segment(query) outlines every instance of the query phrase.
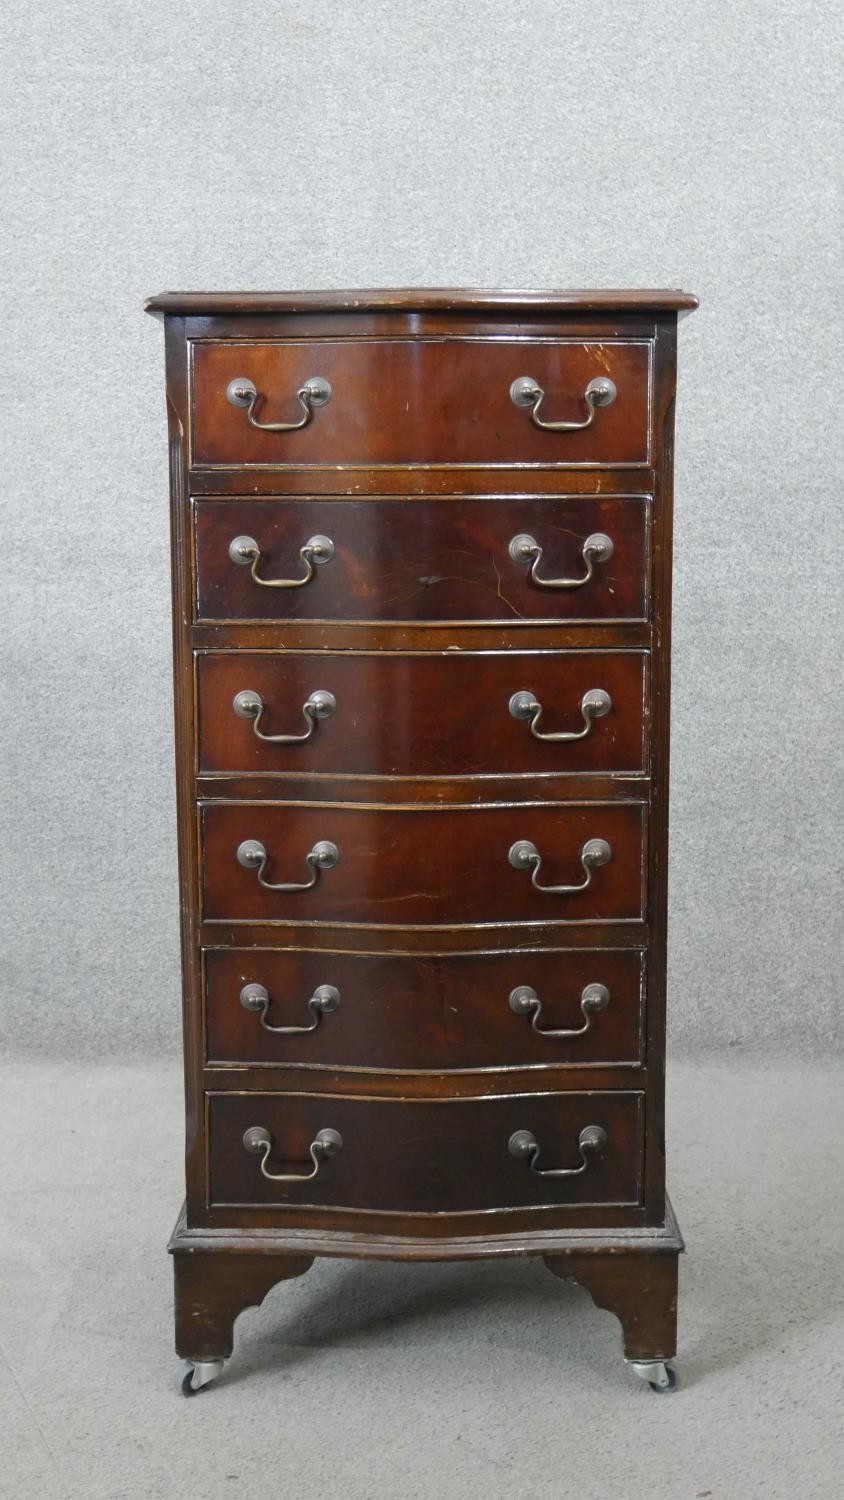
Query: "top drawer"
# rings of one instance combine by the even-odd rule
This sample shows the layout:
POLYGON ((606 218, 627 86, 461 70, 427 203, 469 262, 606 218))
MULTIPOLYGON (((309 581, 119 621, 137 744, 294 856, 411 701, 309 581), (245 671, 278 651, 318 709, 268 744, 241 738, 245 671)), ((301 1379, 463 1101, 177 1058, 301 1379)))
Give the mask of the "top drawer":
POLYGON ((192 344, 193 461, 194 466, 252 466, 276 468, 406 466, 510 466, 647 465, 650 460, 651 341, 641 340, 459 339, 348 339, 341 340, 197 341, 192 344), (330 399, 312 401, 306 393, 313 378, 329 383, 330 399), (510 388, 522 377, 531 377, 518 405, 510 388), (255 424, 302 424, 285 431, 262 429, 255 424), (562 428, 537 424, 577 424, 562 428))

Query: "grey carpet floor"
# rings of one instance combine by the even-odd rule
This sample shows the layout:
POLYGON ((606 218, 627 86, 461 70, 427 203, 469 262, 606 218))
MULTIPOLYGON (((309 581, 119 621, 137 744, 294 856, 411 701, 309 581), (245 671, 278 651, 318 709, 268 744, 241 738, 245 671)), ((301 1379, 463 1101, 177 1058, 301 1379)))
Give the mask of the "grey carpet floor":
POLYGON ((21 1064, 0 1070, 3 1218, 0 1230, 0 1495, 11 1500, 218 1500, 266 1500, 430 1500, 746 1500, 834 1500, 844 1492, 842 1425, 842 1070, 823 1065, 742 1064, 734 1059, 672 1065, 669 1099, 670 1182, 689 1252, 681 1263, 680 1389, 656 1397, 623 1369, 617 1323, 583 1293, 529 1262, 441 1266, 318 1262, 308 1276, 281 1286, 238 1322, 235 1355, 218 1384, 191 1401, 181 1398, 172 1343, 169 1266, 163 1248, 180 1200, 180 1084, 173 1064, 87 1067, 21 1064))

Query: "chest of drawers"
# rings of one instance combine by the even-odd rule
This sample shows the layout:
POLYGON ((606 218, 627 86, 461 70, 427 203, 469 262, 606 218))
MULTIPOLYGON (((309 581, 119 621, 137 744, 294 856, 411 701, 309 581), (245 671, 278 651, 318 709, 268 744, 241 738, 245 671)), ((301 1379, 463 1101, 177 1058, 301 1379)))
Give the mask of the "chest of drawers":
POLYGON ((165 320, 172 512, 177 765, 187 1117, 185 1206, 173 1236, 177 1351, 191 1364, 182 1389, 192 1394, 221 1373, 239 1312, 323 1255, 422 1260, 537 1255, 619 1316, 628 1365, 657 1390, 673 1387, 679 1235, 665 1192, 663 1109, 672 474, 676 322, 696 301, 681 292, 163 294, 146 305, 165 320))

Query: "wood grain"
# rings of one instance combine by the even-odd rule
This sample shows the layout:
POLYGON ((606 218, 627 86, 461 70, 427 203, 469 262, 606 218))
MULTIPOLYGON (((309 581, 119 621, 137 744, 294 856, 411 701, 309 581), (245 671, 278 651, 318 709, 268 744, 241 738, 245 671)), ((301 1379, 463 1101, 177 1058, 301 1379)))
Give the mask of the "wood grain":
POLYGON ((438 778, 590 772, 644 774, 647 768, 646 720, 647 658, 644 652, 467 653, 368 655, 239 652, 198 656, 199 772, 203 773, 327 774, 438 778), (529 722, 513 718, 508 709, 512 695, 528 689, 543 706, 539 732, 579 734, 586 728, 580 706, 584 695, 595 688, 609 693, 612 706, 607 716, 593 720, 585 739, 544 743, 531 735, 529 722), (318 720, 310 739, 298 744, 270 744, 256 736, 254 721, 237 716, 232 706, 237 694, 245 690, 259 693, 265 707, 257 727, 263 735, 302 735, 308 727, 301 708, 314 691, 329 691, 337 702, 331 719, 318 720))
POLYGON ((468 313, 474 317, 487 310, 526 311, 535 316, 545 312, 598 312, 604 315, 619 311, 693 310, 699 303, 695 296, 677 289, 641 289, 517 290, 458 288, 398 288, 350 290, 300 290, 268 292, 165 292, 147 299, 144 310, 175 315, 220 314, 228 317, 240 313, 278 314, 323 311, 348 315, 372 311, 429 312, 443 310, 468 313))
POLYGON ((217 465, 355 466, 451 464, 648 464, 650 456, 650 341, 481 341, 412 339, 360 341, 318 340, 242 344, 197 341, 193 346, 193 464, 198 467, 217 465), (583 395, 591 379, 609 374, 619 391, 613 404, 599 409, 588 428, 559 432, 540 430, 510 398, 511 382, 528 374, 546 391, 541 413, 544 421, 584 422, 589 413, 583 395), (247 412, 226 400, 227 386, 238 377, 251 379, 261 397, 254 414, 260 423, 296 423, 303 415, 296 393, 315 375, 331 382, 331 402, 315 411, 308 425, 289 432, 260 431, 249 423, 247 412))
POLYGON ((349 499, 201 500, 196 502, 197 618, 211 620, 304 620, 390 622, 504 622, 509 627, 560 621, 634 621, 648 618, 648 501, 642 497, 536 497, 511 499, 349 499), (260 576, 271 580, 304 577, 300 549, 313 535, 328 535, 336 553, 303 588, 264 588, 229 557, 229 543, 242 534, 254 540, 261 551, 260 576), (589 535, 607 534, 615 546, 611 560, 595 565, 592 578, 580 588, 546 589, 529 579, 529 565, 512 561, 508 549, 513 536, 528 533, 543 549, 540 578, 580 579, 585 573, 582 548, 589 535))
POLYGON ((206 921, 351 922, 371 926, 453 927, 469 924, 637 920, 643 915, 644 806, 640 803, 562 804, 552 807, 380 808, 351 805, 292 805, 266 802, 213 804, 203 806, 203 913, 206 921), (585 879, 580 856, 587 840, 605 838, 614 850, 610 863, 594 871, 589 887, 571 894, 550 894, 533 888, 529 873, 509 866, 508 851, 516 840, 531 840, 543 856, 542 884, 576 885, 585 879), (312 889, 290 893, 262 888, 254 871, 240 866, 235 855, 239 844, 258 839, 268 852, 267 881, 301 883, 309 877, 305 858, 318 841, 332 841, 340 849, 340 864, 322 872, 312 889))
POLYGON ((643 954, 639 949, 431 956, 246 949, 220 950, 205 953, 206 1032, 208 1061, 385 1070, 459 1070, 637 1062, 642 1056, 643 954), (588 1031, 568 1039, 542 1036, 532 1027, 530 1015, 515 1015, 508 1003, 512 989, 529 984, 542 1000, 542 1029, 576 1029, 586 1024, 580 1001, 585 985, 603 983, 612 997, 606 1010, 593 1014, 588 1031), (332 984, 340 993, 339 1009, 322 1017, 316 1030, 300 1035, 277 1035, 265 1029, 258 1015, 238 1003, 242 987, 262 983, 271 998, 266 1020, 274 1026, 306 1026, 314 1019, 306 1004, 319 985, 332 984))
POLYGON ((620 1093, 510 1096, 482 1100, 432 1101, 357 1100, 333 1096, 229 1093, 209 1096, 211 1203, 334 1207, 401 1214, 482 1212, 497 1208, 611 1203, 634 1204, 638 1201, 641 1141, 641 1095, 620 1093), (323 1163, 316 1178, 298 1183, 270 1182, 261 1174, 259 1158, 245 1151, 242 1135, 252 1126, 263 1126, 274 1137, 269 1171, 306 1174, 312 1167, 308 1149, 320 1128, 339 1130, 344 1144, 338 1154, 323 1163), (608 1142, 579 1176, 543 1177, 531 1171, 528 1162, 509 1155, 508 1140, 517 1129, 532 1130, 541 1146, 541 1165, 551 1168, 579 1166, 579 1134, 586 1125, 598 1125, 607 1132, 608 1142))

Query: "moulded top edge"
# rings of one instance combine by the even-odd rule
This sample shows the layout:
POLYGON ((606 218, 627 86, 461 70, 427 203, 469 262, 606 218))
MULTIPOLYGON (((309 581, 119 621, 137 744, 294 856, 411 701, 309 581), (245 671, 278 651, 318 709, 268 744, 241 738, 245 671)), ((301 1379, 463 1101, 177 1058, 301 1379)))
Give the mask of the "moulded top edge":
POLYGON ((148 298, 144 305, 146 312, 178 315, 257 314, 310 312, 459 311, 476 312, 498 310, 553 312, 615 312, 692 311, 699 305, 696 296, 678 289, 612 289, 526 290, 451 288, 399 288, 395 289, 184 292, 170 291, 148 298))

